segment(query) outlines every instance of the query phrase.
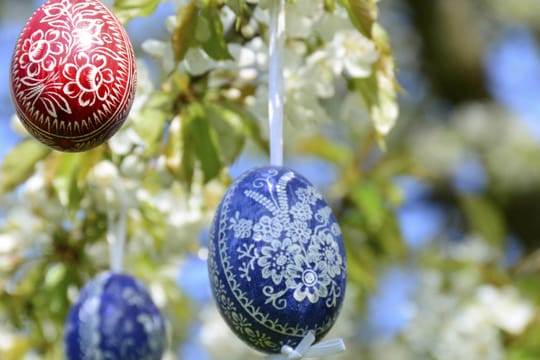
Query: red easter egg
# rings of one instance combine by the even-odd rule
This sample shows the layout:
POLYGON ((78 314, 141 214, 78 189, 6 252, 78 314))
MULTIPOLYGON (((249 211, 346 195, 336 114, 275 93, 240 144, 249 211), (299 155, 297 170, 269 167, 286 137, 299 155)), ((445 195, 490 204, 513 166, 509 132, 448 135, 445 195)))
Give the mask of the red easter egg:
POLYGON ((126 119, 134 99, 136 83, 136 69, 133 48, 126 32, 113 13, 97 0, 47 0, 28 20, 18 39, 12 59, 10 76, 11 92, 16 111, 26 129, 38 140, 56 150, 74 152, 88 150, 106 141, 119 129, 126 119))

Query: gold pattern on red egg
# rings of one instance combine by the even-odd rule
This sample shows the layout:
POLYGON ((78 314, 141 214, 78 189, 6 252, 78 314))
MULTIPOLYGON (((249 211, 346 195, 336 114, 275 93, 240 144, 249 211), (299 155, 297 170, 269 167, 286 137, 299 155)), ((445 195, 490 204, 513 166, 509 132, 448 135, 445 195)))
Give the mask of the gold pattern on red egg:
POLYGON ((56 150, 73 152, 88 150, 110 139, 126 120, 134 99, 136 83, 135 57, 129 37, 116 17, 99 0, 49 0, 36 10, 27 22, 18 39, 11 63, 10 81, 12 97, 18 116, 25 127, 36 139, 56 150))

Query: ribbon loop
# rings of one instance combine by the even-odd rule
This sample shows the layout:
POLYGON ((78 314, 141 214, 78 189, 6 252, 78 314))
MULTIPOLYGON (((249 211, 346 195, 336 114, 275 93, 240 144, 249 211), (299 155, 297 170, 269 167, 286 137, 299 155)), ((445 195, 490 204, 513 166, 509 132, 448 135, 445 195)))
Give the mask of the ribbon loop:
POLYGON ((295 348, 285 344, 281 349, 281 354, 275 355, 271 355, 266 358, 268 360, 298 360, 304 358, 317 358, 324 357, 336 354, 345 350, 345 345, 342 339, 335 339, 329 340, 313 345, 315 338, 314 331, 309 331, 308 333, 295 348))

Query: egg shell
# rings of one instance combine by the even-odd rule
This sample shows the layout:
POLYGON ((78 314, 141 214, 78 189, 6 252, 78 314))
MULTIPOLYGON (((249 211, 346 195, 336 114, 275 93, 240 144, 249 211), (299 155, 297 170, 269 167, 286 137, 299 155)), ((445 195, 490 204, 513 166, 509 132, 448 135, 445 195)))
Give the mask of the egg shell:
POLYGON ((30 134, 43 143, 56 150, 72 152, 89 150, 110 138, 124 123, 133 103, 136 86, 136 65, 132 45, 125 30, 110 10, 97 0, 49 0, 37 9, 28 20, 19 37, 13 54, 10 71, 10 82, 12 99, 19 118, 30 134))
POLYGON ((208 267, 212 291, 220 313, 234 333, 251 346, 265 353, 278 353, 283 345, 295 347, 310 330, 314 331, 317 340, 321 339, 330 329, 336 320, 344 298, 347 278, 346 256, 340 228, 331 209, 319 191, 303 176, 289 168, 270 166, 250 170, 243 174, 229 187, 217 209, 210 233, 208 267))
POLYGON ((70 310, 65 325, 64 341, 66 358, 70 360, 94 359, 143 360, 160 360, 164 351, 166 341, 165 322, 144 286, 140 281, 128 275, 118 273, 104 272, 94 278, 84 286, 77 301, 70 310))

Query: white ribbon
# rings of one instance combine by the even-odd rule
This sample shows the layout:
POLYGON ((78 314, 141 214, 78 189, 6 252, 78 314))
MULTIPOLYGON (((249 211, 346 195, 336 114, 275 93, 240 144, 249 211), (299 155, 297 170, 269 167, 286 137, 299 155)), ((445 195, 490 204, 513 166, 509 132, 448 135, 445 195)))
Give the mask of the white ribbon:
POLYGON ((292 348, 291 346, 285 345, 281 348, 281 354, 267 356, 266 360, 295 360, 305 358, 318 358, 333 355, 345 351, 345 345, 342 339, 333 339, 312 345, 316 339, 313 331, 309 331, 307 335, 303 338, 296 348, 292 348))
POLYGON ((281 166, 283 163, 283 117, 284 95, 283 64, 283 55, 285 35, 285 0, 272 0, 270 6, 270 22, 269 45, 269 96, 268 101, 270 144, 270 159, 272 165, 281 166))
POLYGON ((126 236, 126 228, 127 206, 125 196, 120 186, 114 186, 115 197, 119 202, 118 209, 111 205, 108 211, 107 238, 109 245, 109 254, 110 270, 114 272, 122 272, 123 266, 124 249, 126 236))

